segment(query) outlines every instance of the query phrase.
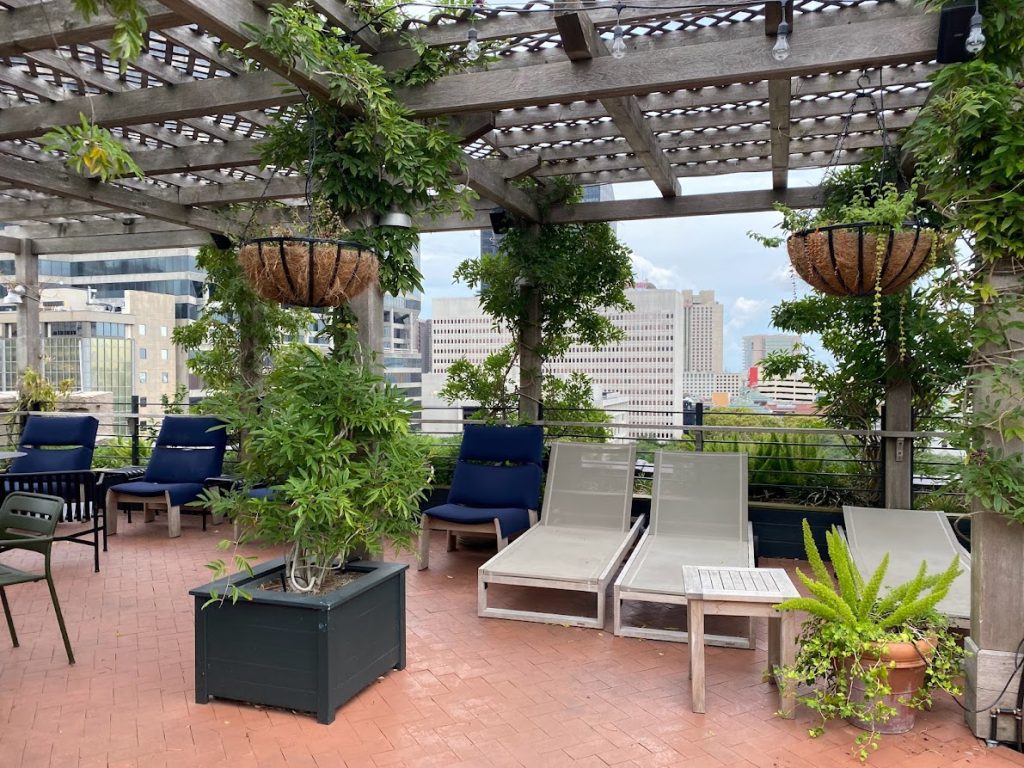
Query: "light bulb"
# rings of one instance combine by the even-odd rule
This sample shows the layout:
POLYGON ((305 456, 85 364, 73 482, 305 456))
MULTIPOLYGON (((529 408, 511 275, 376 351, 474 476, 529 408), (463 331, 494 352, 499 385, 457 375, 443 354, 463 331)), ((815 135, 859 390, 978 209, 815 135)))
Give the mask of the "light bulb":
POLYGON ((465 54, 467 59, 471 61, 475 61, 481 56, 481 48, 478 42, 478 31, 474 28, 470 28, 468 31, 468 43, 465 48, 465 54))
POLYGON ((620 24, 613 29, 613 41, 611 45, 611 54, 613 58, 620 59, 626 55, 627 48, 624 39, 624 31, 620 24))
POLYGON ((970 32, 966 40, 965 45, 966 51, 972 54, 976 54, 984 48, 986 41, 982 28, 983 19, 980 13, 976 11, 972 16, 970 23, 970 32))
POLYGON ((772 49, 772 55, 775 60, 781 62, 787 59, 790 53, 789 32, 789 24, 784 21, 779 25, 775 44, 772 49))

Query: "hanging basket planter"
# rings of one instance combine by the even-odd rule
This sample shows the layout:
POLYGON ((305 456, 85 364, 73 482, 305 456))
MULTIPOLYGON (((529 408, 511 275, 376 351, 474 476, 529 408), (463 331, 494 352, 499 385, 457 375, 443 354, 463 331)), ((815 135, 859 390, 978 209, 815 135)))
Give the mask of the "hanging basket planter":
POLYGON ((936 235, 934 230, 912 223, 896 228, 866 223, 827 226, 796 232, 788 238, 787 247, 791 263, 799 276, 819 292, 839 296, 865 296, 875 294, 876 283, 884 295, 901 292, 927 269, 936 235))
POLYGON ((341 305, 362 293, 378 276, 378 261, 375 252, 350 241, 291 236, 258 238, 244 242, 239 250, 239 261, 255 290, 264 298, 282 303, 310 307, 324 307, 341 305))

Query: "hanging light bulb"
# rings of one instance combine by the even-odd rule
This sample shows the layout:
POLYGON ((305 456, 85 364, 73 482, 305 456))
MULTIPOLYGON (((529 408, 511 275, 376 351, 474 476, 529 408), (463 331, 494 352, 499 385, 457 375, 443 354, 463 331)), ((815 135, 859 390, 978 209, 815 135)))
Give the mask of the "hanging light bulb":
POLYGON ((611 55, 617 59, 622 59, 626 54, 627 48, 624 39, 624 31, 621 25, 615 25, 613 32, 613 41, 611 45, 611 55))
POLYGON ((616 14, 616 25, 613 30, 613 40, 610 48, 612 57, 616 59, 622 59, 626 54, 627 49, 624 38, 624 30, 620 23, 621 19, 621 13, 624 7, 621 3, 615 6, 616 14))
POLYGON ((778 27, 775 45, 772 47, 772 56, 776 61, 781 62, 787 59, 790 53, 791 47, 789 41, 789 23, 783 20, 778 27))
POLYGON ((986 42, 986 39, 982 29, 983 21, 977 2, 976 3, 975 11, 970 20, 970 31, 965 43, 966 51, 971 54, 977 54, 983 49, 986 42))
POLYGON ((465 48, 465 54, 467 59, 471 61, 476 61, 481 56, 481 48, 478 42, 478 31, 472 26, 468 31, 467 35, 468 43, 465 48))

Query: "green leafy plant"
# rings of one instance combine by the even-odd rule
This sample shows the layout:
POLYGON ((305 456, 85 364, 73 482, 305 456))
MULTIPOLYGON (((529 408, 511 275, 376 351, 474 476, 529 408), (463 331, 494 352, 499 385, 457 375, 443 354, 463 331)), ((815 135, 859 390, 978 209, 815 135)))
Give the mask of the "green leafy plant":
POLYGON ((66 153, 65 163, 80 176, 93 176, 104 182, 130 174, 141 179, 144 175, 142 169, 109 130, 91 123, 85 115, 80 113, 80 125, 57 127, 45 133, 42 138, 43 148, 49 151, 60 151, 66 153))
MULTIPOLYGON (((431 476, 425 446, 409 432, 410 404, 404 394, 363 361, 358 343, 351 338, 336 345, 329 356, 307 345, 288 345, 275 352, 273 365, 258 392, 239 382, 212 396, 208 407, 225 418, 232 433, 242 435, 243 447, 239 470, 245 486, 231 492, 210 495, 212 513, 224 514, 240 524, 243 534, 271 544, 287 544, 286 567, 291 590, 316 593, 328 573, 359 554, 380 552, 385 539, 400 548, 410 548, 418 529, 419 504, 431 476), (248 491, 258 483, 266 483, 274 492, 267 498, 252 498, 248 491)), ((224 575, 224 561, 212 564, 217 575, 224 575)))
POLYGON ((89 21, 101 13, 107 13, 114 17, 115 22, 111 39, 110 54, 119 64, 119 68, 122 74, 126 72, 128 64, 139 56, 145 46, 145 38, 147 30, 147 13, 138 0, 72 0, 73 5, 85 21, 89 21))
POLYGON ((819 714, 822 723, 809 731, 812 738, 821 735, 828 721, 838 718, 853 719, 870 728, 855 740, 855 751, 862 761, 877 747, 880 736, 874 728, 896 714, 889 678, 893 664, 885 659, 888 647, 898 643, 923 643, 933 651, 918 652, 926 663, 924 684, 917 693, 899 703, 918 710, 929 705, 931 691, 941 689, 956 695, 963 651, 934 607, 945 597, 961 569, 956 557, 947 569, 937 574, 928 574, 923 561, 914 579, 883 592, 882 585, 889 562, 888 554, 867 579, 858 570, 845 542, 835 528, 826 533, 827 551, 836 576, 829 572, 814 540, 807 519, 803 521, 803 538, 811 575, 796 571, 811 596, 790 599, 777 606, 782 610, 804 611, 810 614, 799 637, 800 650, 793 666, 781 670, 783 685, 811 686, 810 690, 798 696, 799 701, 819 714), (863 696, 855 696, 855 688, 863 688, 863 696))

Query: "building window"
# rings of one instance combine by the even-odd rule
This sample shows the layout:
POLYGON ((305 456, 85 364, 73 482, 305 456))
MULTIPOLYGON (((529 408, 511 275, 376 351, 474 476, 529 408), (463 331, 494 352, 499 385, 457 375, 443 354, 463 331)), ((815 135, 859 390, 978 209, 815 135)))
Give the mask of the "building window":
POLYGON ((169 351, 166 349, 162 349, 161 348, 160 353, 161 360, 166 361, 169 359, 169 351))
POLYGON ((140 346, 139 351, 139 359, 142 360, 146 360, 148 356, 147 349, 145 348, 141 348, 140 346))
POLYGON ((165 326, 160 326, 160 333, 161 337, 167 337, 168 333, 168 328, 165 326))
POLYGON ((147 372, 140 372, 139 375, 139 382, 145 384, 148 380, 148 376, 147 372))
POLYGON ((137 334, 141 337, 146 335, 146 324, 139 324, 137 327, 137 334))
POLYGON ((161 375, 161 383, 165 384, 169 383, 169 373, 167 372, 162 372, 161 375))

